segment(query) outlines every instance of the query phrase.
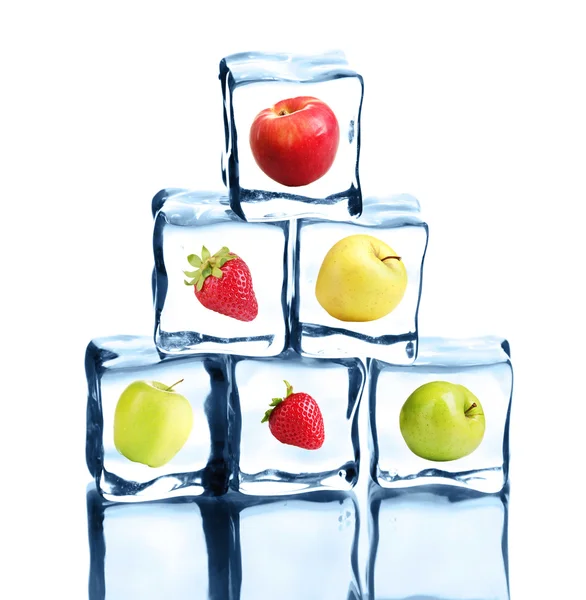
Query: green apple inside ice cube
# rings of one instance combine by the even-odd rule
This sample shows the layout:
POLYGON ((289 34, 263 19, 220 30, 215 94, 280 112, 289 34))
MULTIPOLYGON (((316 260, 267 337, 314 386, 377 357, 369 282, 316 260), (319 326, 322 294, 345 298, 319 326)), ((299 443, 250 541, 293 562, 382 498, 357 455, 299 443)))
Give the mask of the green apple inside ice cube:
POLYGON ((183 447, 191 433, 193 422, 193 412, 189 401, 172 388, 180 382, 171 386, 155 381, 138 380, 130 384, 121 394, 116 407, 114 419, 114 442, 118 451, 129 460, 156 468, 168 463, 183 447))

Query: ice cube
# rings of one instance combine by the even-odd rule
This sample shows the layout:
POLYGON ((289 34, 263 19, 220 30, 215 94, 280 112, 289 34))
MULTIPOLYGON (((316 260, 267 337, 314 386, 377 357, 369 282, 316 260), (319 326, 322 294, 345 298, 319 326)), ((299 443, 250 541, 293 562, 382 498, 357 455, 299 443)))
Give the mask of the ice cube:
POLYGON ((365 380, 365 367, 358 358, 333 360, 302 358, 290 350, 272 359, 234 358, 231 366, 230 425, 229 431, 234 471, 231 486, 246 494, 259 495, 277 495, 324 488, 347 490, 354 486, 358 478, 359 462, 359 444, 357 424, 358 408, 365 380), (317 449, 307 449, 278 441, 263 418, 273 399, 286 396, 286 382, 290 382, 294 393, 303 392, 310 395, 318 405, 322 416, 325 434, 322 446, 317 449))
POLYGON ((99 491, 108 499, 132 502, 185 495, 220 494, 226 490, 229 471, 227 460, 227 366, 224 356, 199 355, 192 357, 173 357, 161 358, 150 338, 138 336, 120 336, 93 340, 86 350, 86 370, 88 389, 86 459, 99 491), (122 408, 116 423, 118 434, 115 443, 115 416, 119 401, 122 408), (147 417, 156 410, 156 422, 147 417), (185 425, 192 414, 192 426, 185 425), (153 381, 163 385, 152 386, 153 381))
POLYGON ((357 543, 359 527, 359 515, 356 500, 352 493, 325 491, 318 494, 297 495, 279 499, 258 499, 256 503, 246 504, 239 514, 239 525, 242 572, 242 584, 239 600, 291 600, 308 599, 331 600, 359 600, 361 596, 361 587, 357 569, 357 543))
MULTIPOLYGON (((227 195, 217 192, 203 192, 170 190, 167 194, 163 191, 156 195, 153 202, 155 221, 153 245, 155 262, 154 290, 155 300, 155 342, 158 348, 168 354, 203 352, 234 353, 250 356, 272 356, 280 353, 288 343, 289 285, 289 222, 249 223, 243 221, 229 208, 227 195), (185 283, 193 282, 198 271, 198 260, 193 255, 201 259, 204 246, 213 256, 225 246, 231 252, 238 255, 248 267, 258 308, 257 312, 253 310, 253 300, 242 297, 241 287, 229 292, 230 299, 222 299, 222 290, 211 299, 217 303, 210 308, 196 297, 196 287, 185 283), (230 316, 217 311, 229 306, 229 300, 235 295, 240 298, 244 314, 230 316)), ((224 279, 210 275, 204 286, 224 279)), ((221 271, 229 266, 228 262, 221 271)))
POLYGON ((92 486, 87 492, 88 522, 90 557, 89 600, 159 599, 163 593, 176 600, 228 600, 238 598, 236 583, 231 576, 235 571, 234 562, 239 556, 234 547, 232 504, 220 498, 182 498, 137 504, 115 503, 104 500, 92 486))
POLYGON ((412 366, 391 365, 377 360, 369 361, 371 459, 371 475, 383 487, 406 487, 433 483, 467 487, 481 492, 494 493, 502 489, 508 481, 509 457, 509 419, 511 403, 513 375, 508 342, 496 336, 470 339, 421 338, 418 358, 412 366), (406 437, 402 433, 400 418, 402 408, 412 393, 425 385, 417 403, 407 405, 409 409, 403 427, 406 437), (475 424, 481 411, 484 415, 484 431, 475 424), (448 406, 433 405, 433 400, 443 396, 448 406), (473 396, 461 396, 463 385, 473 396), (448 383, 447 393, 444 385, 430 386, 434 382, 448 383), (458 403, 459 396, 464 402, 458 403))
POLYGON ((354 221, 338 221, 315 219, 300 219, 297 224, 294 283, 295 287, 292 308, 292 345, 303 355, 320 357, 367 356, 398 364, 411 364, 416 357, 418 338, 417 326, 424 258, 428 239, 428 226, 422 219, 418 200, 408 195, 365 197, 363 216, 354 221), (367 265, 371 272, 365 282, 362 277, 367 265))
POLYGON ((486 495, 468 489, 431 486, 389 491, 372 484, 369 496, 371 541, 367 580, 369 598, 383 598, 387 600, 438 600, 442 599, 459 600, 482 599, 509 600, 507 526, 508 498, 506 493, 486 495))
MULTIPOLYGON (((349 66, 343 52, 336 51, 313 56, 305 55, 259 53, 255 52, 234 54, 220 61, 220 76, 224 101, 225 147, 222 163, 224 181, 229 186, 232 210, 248 221, 258 220, 283 219, 304 215, 349 217, 359 215, 361 211, 361 196, 358 173, 360 138, 360 117, 363 93, 363 78, 349 66), (328 166, 317 161, 319 157, 330 152, 330 145, 324 144, 321 151, 309 145, 311 153, 307 159, 302 152, 292 148, 275 159, 278 150, 270 149, 259 139, 256 143, 260 155, 264 147, 271 166, 257 164, 250 142, 251 129, 258 114, 284 100, 291 100, 299 97, 312 97, 326 104, 334 115, 338 125, 339 144, 329 170, 323 171, 328 166), (314 180, 318 173, 302 173, 308 163, 324 175, 314 180), (279 171, 294 164, 297 156, 301 165, 285 175, 279 171)), ((334 129, 322 123, 320 127, 325 132, 311 139, 325 140, 334 129)), ((287 103, 282 112, 293 111, 297 120, 302 114, 292 103, 287 103)), ((276 118, 281 120, 281 128, 292 122, 289 114, 276 118)), ((313 109, 304 108, 302 113, 313 116, 313 109)))

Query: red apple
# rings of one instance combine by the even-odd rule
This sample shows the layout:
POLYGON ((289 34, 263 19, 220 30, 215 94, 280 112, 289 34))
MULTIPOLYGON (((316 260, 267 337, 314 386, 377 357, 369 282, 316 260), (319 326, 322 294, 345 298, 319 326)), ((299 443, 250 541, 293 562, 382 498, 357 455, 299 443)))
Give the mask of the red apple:
POLYGON ((273 106, 262 111, 255 117, 250 132, 250 144, 253 155, 259 167, 267 176, 281 184, 292 187, 310 184, 323 176, 331 167, 335 158, 339 141, 339 127, 335 114, 328 105, 316 98, 307 96, 301 96, 280 101, 273 106))

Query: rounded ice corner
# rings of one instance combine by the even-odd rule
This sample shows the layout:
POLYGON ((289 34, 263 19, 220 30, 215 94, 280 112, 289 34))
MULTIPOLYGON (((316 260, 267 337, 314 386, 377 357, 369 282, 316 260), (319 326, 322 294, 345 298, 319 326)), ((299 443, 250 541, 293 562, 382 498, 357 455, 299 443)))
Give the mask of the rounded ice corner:
POLYGON ((404 193, 402 194, 374 195, 363 197, 363 208, 361 218, 361 222, 370 227, 390 227, 413 226, 422 226, 427 229, 428 226, 424 218, 419 200, 411 194, 404 193))
POLYGON ((96 373, 108 370, 130 367, 146 366, 158 363, 161 357, 153 341, 152 336, 142 335, 122 334, 117 336, 98 337, 91 340, 86 349, 86 365, 93 364, 96 373))
POLYGON ((161 209, 167 200, 169 198, 185 192, 186 190, 182 188, 164 188, 157 192, 153 197, 151 201, 151 212, 154 219, 157 214, 161 209))
POLYGON ((172 225, 186 227, 208 225, 228 220, 243 222, 231 209, 229 196, 226 190, 198 190, 179 188, 167 188, 155 195, 152 201, 152 210, 155 226, 154 246, 157 247, 160 242, 160 229, 166 225, 172 225))

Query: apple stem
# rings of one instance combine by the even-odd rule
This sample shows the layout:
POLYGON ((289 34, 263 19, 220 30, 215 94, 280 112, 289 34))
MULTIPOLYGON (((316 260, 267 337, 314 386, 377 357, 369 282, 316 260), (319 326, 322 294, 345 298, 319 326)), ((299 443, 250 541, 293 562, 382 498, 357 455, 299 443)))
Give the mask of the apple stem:
POLYGON ((474 401, 474 404, 473 402, 467 410, 466 408, 465 414, 467 414, 471 409, 472 411, 472 409, 477 407, 477 405, 474 401))
POLYGON ((380 260, 384 262, 385 261, 391 259, 401 260, 401 257, 399 256, 388 256, 380 260))
POLYGON ((183 382, 184 380, 184 378, 182 378, 167 388, 165 391, 170 391, 177 385, 183 382))

